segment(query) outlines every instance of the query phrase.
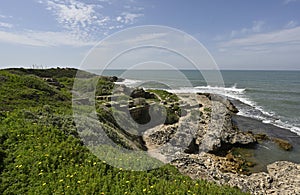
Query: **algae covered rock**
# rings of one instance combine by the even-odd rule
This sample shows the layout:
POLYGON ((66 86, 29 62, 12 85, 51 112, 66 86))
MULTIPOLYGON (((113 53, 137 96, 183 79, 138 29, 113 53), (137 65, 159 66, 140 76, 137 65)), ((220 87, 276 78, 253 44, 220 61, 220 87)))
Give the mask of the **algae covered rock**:
POLYGON ((273 140, 278 146, 284 150, 288 151, 292 150, 293 146, 287 141, 279 138, 272 138, 272 142, 273 140))

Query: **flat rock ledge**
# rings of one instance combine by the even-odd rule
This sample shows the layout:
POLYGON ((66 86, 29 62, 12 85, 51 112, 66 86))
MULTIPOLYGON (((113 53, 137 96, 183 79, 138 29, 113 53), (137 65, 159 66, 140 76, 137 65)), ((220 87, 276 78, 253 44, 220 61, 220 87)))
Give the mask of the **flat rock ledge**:
POLYGON ((279 194, 300 194, 300 165, 291 162, 283 161, 276 162, 267 166, 267 172, 254 173, 249 176, 245 175, 223 172, 219 169, 227 165, 219 162, 214 155, 203 152, 198 155, 190 155, 174 160, 171 164, 175 165, 182 173, 187 175, 194 179, 205 179, 216 183, 222 185, 228 185, 232 187, 236 187, 241 189, 242 191, 257 195, 264 194, 279 194))

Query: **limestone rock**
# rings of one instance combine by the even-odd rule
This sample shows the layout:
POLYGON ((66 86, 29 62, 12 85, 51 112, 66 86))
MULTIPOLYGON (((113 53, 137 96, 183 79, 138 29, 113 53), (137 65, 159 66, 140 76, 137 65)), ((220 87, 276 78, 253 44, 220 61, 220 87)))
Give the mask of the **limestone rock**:
MULTIPOLYGON (((214 182, 221 185, 228 185, 239 188, 243 191, 253 194, 300 194, 300 165, 289 162, 275 162, 267 167, 268 172, 254 173, 250 174, 244 170, 244 165, 253 166, 244 160, 229 153, 225 154, 224 157, 215 155, 219 150, 223 150, 225 146, 232 147, 236 145, 241 146, 247 146, 257 143, 257 140, 264 140, 269 138, 265 135, 255 135, 250 132, 243 132, 236 127, 232 120, 232 114, 236 111, 231 103, 215 95, 205 94, 198 94, 197 98, 199 104, 204 105, 198 109, 202 113, 196 122, 191 113, 191 108, 188 103, 182 102, 188 114, 184 117, 180 117, 179 122, 171 126, 162 125, 158 128, 154 128, 143 137, 146 142, 151 143, 151 147, 157 149, 156 152, 165 157, 164 159, 170 160, 171 164, 177 167, 181 173, 185 174, 195 179, 203 179, 214 182), (196 132, 193 131, 193 125, 196 125, 196 132)), ((283 140, 278 140, 271 139, 283 148, 287 150, 291 149, 289 143, 283 140)))
POLYGON ((230 138, 229 143, 234 144, 243 145, 247 145, 251 144, 256 143, 257 140, 256 139, 253 134, 244 132, 238 132, 236 133, 230 138))
MULTIPOLYGON (((256 143, 256 139, 253 134, 240 131, 234 124, 231 118, 232 114, 224 104, 218 101, 211 101, 211 108, 212 112, 210 117, 205 111, 202 113, 206 113, 201 118, 204 124, 201 128, 199 128, 200 133, 198 133, 196 139, 199 144, 199 150, 207 152, 215 152, 221 148, 222 144, 228 144, 235 145, 233 144, 243 145, 247 145, 251 144, 256 143)), ((218 96, 213 96, 216 97, 218 96)))
POLYGON ((269 174, 273 179, 272 188, 271 188, 266 192, 269 194, 300 194, 300 164, 296 164, 291 162, 284 161, 280 161, 274 163, 267 166, 267 169, 269 174))
POLYGON ((211 154, 203 152, 197 155, 181 155, 175 160, 171 163, 178 168, 182 173, 188 175, 194 179, 205 179, 217 183, 221 185, 229 185, 232 187, 236 187, 240 189, 245 192, 249 192, 256 195, 273 194, 300 194, 300 165, 293 163, 284 161, 278 162, 268 165, 268 172, 254 173, 250 175, 236 174, 238 173, 220 171, 223 169, 235 165, 229 162, 225 158, 217 157, 211 154))

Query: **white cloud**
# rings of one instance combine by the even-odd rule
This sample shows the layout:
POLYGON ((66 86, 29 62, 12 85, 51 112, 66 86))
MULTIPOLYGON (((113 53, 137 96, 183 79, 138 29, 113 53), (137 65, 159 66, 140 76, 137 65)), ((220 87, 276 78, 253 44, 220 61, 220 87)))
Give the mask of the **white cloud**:
POLYGON ((99 35, 107 35, 109 31, 115 29, 119 29, 131 24, 135 23, 139 17, 144 15, 140 13, 135 13, 144 10, 140 7, 130 6, 130 8, 136 8, 133 10, 127 11, 125 7, 121 4, 128 4, 128 0, 121 3, 119 1, 99 0, 92 3, 86 3, 86 1, 78 0, 40 0, 39 2, 46 5, 46 8, 54 14, 58 22, 64 29, 69 31, 80 39, 91 40, 99 40, 99 35), (108 10, 113 7, 114 12, 110 12, 109 14, 105 15, 105 9, 108 10))
POLYGON ((12 18, 12 16, 9 16, 0 14, 0 18, 4 19, 8 18, 12 18))
POLYGON ((129 12, 123 14, 125 19, 125 23, 130 23, 131 24, 138 18, 144 15, 142 14, 127 13, 129 12))
POLYGON ((285 28, 293 28, 297 26, 298 22, 296 21, 292 20, 288 22, 285 26, 285 28))
POLYGON ((225 42, 220 45, 222 47, 237 47, 252 46, 276 44, 276 45, 280 44, 291 45, 300 45, 300 27, 297 27, 289 29, 285 29, 278 31, 258 34, 249 36, 245 38, 232 39, 232 40, 225 42))
POLYGON ((264 21, 254 21, 253 23, 252 30, 251 28, 252 32, 261 32, 262 28, 264 24, 264 21))
POLYGON ((0 27, 8 28, 12 28, 13 26, 13 25, 8 23, 2 22, 0 22, 0 27))
POLYGON ((226 40, 235 38, 239 38, 251 35, 252 34, 256 34, 262 32, 264 27, 265 23, 264 21, 253 21, 252 24, 252 26, 247 28, 246 27, 238 30, 233 30, 229 33, 231 34, 220 34, 214 37, 213 40, 218 42, 226 40))
POLYGON ((119 22, 121 22, 122 21, 122 17, 120 16, 119 16, 115 19, 119 22))
POLYGON ((231 32, 231 36, 230 36, 231 38, 239 36, 248 34, 253 33, 257 33, 261 32, 264 24, 265 24, 264 21, 253 21, 252 27, 250 28, 243 28, 240 30, 234 30, 231 32))
MULTIPOLYGON (((100 40, 102 35, 106 36, 110 30, 120 29, 125 27, 125 25, 133 24, 140 17, 144 15, 140 13, 127 12, 123 5, 117 2, 104 0, 93 1, 93 4, 78 0, 35 0, 39 3, 43 4, 55 17, 55 18, 62 28, 57 30, 49 31, 25 30, 27 29, 12 32, 7 30, 9 28, 13 28, 13 25, 5 22, 0 22, 0 42, 34 46, 46 47, 67 46, 77 47, 86 46, 93 46, 98 42, 94 40, 100 40), (104 4, 106 6, 118 6, 123 9, 116 9, 118 13, 110 13, 110 15, 103 15, 104 4)), ((2 19, 10 18, 10 16, 0 15, 2 19)), ((128 1, 124 2, 128 4, 128 1)))
POLYGON ((82 47, 83 46, 92 46, 96 44, 95 42, 91 42, 81 41, 67 32, 42 32, 28 31, 20 33, 14 33, 10 32, 0 31, 0 42, 17 44, 33 46, 45 47, 62 46, 82 47))
POLYGON ((144 16, 144 15, 139 13, 139 14, 136 13, 124 12, 121 14, 122 15, 117 17, 117 21, 121 22, 125 24, 133 24, 136 20, 138 18, 144 16))
POLYGON ((298 1, 299 0, 284 0, 284 4, 287 4, 298 1))
POLYGON ((98 21, 98 16, 96 16, 94 8, 95 8, 95 5, 90 4, 86 4, 75 0, 69 0, 65 1, 57 0, 49 0, 45 3, 47 3, 47 9, 53 11, 54 13, 57 17, 58 22, 62 24, 67 28, 72 29, 76 27, 86 27, 87 25, 91 25, 93 22, 98 21))
POLYGON ((296 27, 292 28, 283 28, 279 30, 268 32, 263 32, 252 34, 246 35, 242 37, 236 38, 231 39, 227 41, 220 41, 217 45, 217 51, 214 56, 217 62, 219 62, 223 66, 232 69, 284 69, 288 67, 291 69, 299 69, 299 65, 300 41, 300 27, 296 27))

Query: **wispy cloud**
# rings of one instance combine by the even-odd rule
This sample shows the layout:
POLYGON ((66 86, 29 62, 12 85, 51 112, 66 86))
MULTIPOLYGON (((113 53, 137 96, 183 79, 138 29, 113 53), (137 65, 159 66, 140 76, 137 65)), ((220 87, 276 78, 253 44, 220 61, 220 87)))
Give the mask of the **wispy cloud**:
POLYGON ((237 30, 233 30, 229 33, 227 33, 220 35, 220 34, 214 37, 214 41, 218 41, 217 42, 226 40, 230 39, 239 38, 262 32, 264 28, 265 22, 263 21, 253 21, 252 24, 253 25, 249 27, 245 27, 237 30))
POLYGON ((47 9, 52 11, 52 9, 54 13, 57 17, 58 22, 62 24, 67 28, 68 28, 72 29, 79 26, 79 27, 83 27, 83 28, 94 23, 99 23, 100 19, 96 16, 95 11, 95 5, 90 4, 86 4, 75 0, 62 1, 52 0, 48 0, 47 3, 48 6, 47 9))
MULTIPOLYGON (((0 42, 43 47, 70 46, 74 47, 93 46, 111 30, 120 29, 135 23, 138 19, 144 15, 140 12, 144 9, 131 4, 130 0, 126 0, 121 3, 117 1, 102 0, 92 1, 93 3, 80 0, 35 0, 40 4, 45 5, 45 7, 55 18, 60 27, 59 29, 53 29, 53 31, 40 31, 35 29, 29 30, 28 29, 18 30, 14 29, 15 25, 5 22, 0 22, 0 42), (110 13, 104 14, 105 11, 103 11, 105 6, 119 7, 121 9, 111 9, 114 10, 118 10, 114 13, 110 13)), ((0 15, 0 19, 6 19, 11 18, 10 16, 0 15)))
POLYGON ((92 46, 96 44, 95 42, 91 42, 81 41, 67 32, 40 32, 30 31, 15 33, 10 32, 0 31, 0 42, 17 44, 22 45, 35 46, 44 47, 65 46, 79 47, 86 46, 92 46))
MULTIPOLYGON (((48 0, 44 1, 40 1, 40 3, 45 3, 47 10, 51 11, 54 15, 58 23, 66 30, 68 30, 75 34, 80 38, 87 37, 88 33, 92 30, 91 25, 103 26, 109 21, 109 17, 102 16, 97 14, 95 10, 97 6, 93 4, 88 4, 75 0, 65 0, 67 1, 59 0, 48 0)), ((99 4, 97 8, 102 8, 99 4)))
POLYGON ((295 49, 300 50, 300 27, 294 27, 296 28, 285 29, 277 31, 266 33, 262 33, 242 38, 238 38, 223 42, 219 44, 219 51, 225 52, 229 52, 234 50, 237 51, 268 52, 279 50, 283 51, 284 50, 288 52, 291 48, 295 49))
POLYGON ((293 28, 297 26, 298 22, 296 21, 292 20, 288 22, 285 26, 285 28, 293 28))
POLYGON ((300 27, 290 29, 286 29, 274 32, 259 34, 239 39, 234 39, 222 45, 233 46, 254 45, 271 44, 282 43, 286 43, 290 44, 295 43, 299 44, 300 42, 300 27))
POLYGON ((137 18, 141 17, 144 15, 142 14, 137 14, 128 12, 124 12, 121 14, 122 15, 117 17, 117 21, 121 22, 125 24, 133 24, 137 18))
POLYGON ((8 18, 12 18, 12 16, 9 16, 0 14, 0 18, 4 19, 8 18))
POLYGON ((298 1, 299 0, 284 0, 284 2, 282 3, 287 4, 298 1))
POLYGON ((253 21, 252 27, 248 28, 243 28, 240 30, 233 30, 231 33, 231 38, 239 36, 246 35, 252 33, 258 33, 262 31, 263 25, 266 23, 263 21, 253 21))
MULTIPOLYGON (((87 3, 83 1, 75 0, 41 0, 38 2, 45 4, 47 9, 53 13, 56 18, 57 22, 66 30, 70 31, 81 39, 85 39, 90 40, 94 38, 100 34, 106 35, 110 30, 122 28, 128 25, 132 24, 136 22, 138 18, 143 16, 141 12, 143 8, 129 5, 125 6, 119 6, 123 9, 114 9, 120 12, 118 13, 111 13, 108 15, 103 14, 107 6, 118 6, 123 3, 118 2, 103 0, 99 0, 93 3, 87 3)), ((127 1, 122 2, 127 4, 127 1)))
POLYGON ((0 27, 8 28, 12 28, 13 26, 13 24, 8 23, 4 22, 0 22, 0 27))

